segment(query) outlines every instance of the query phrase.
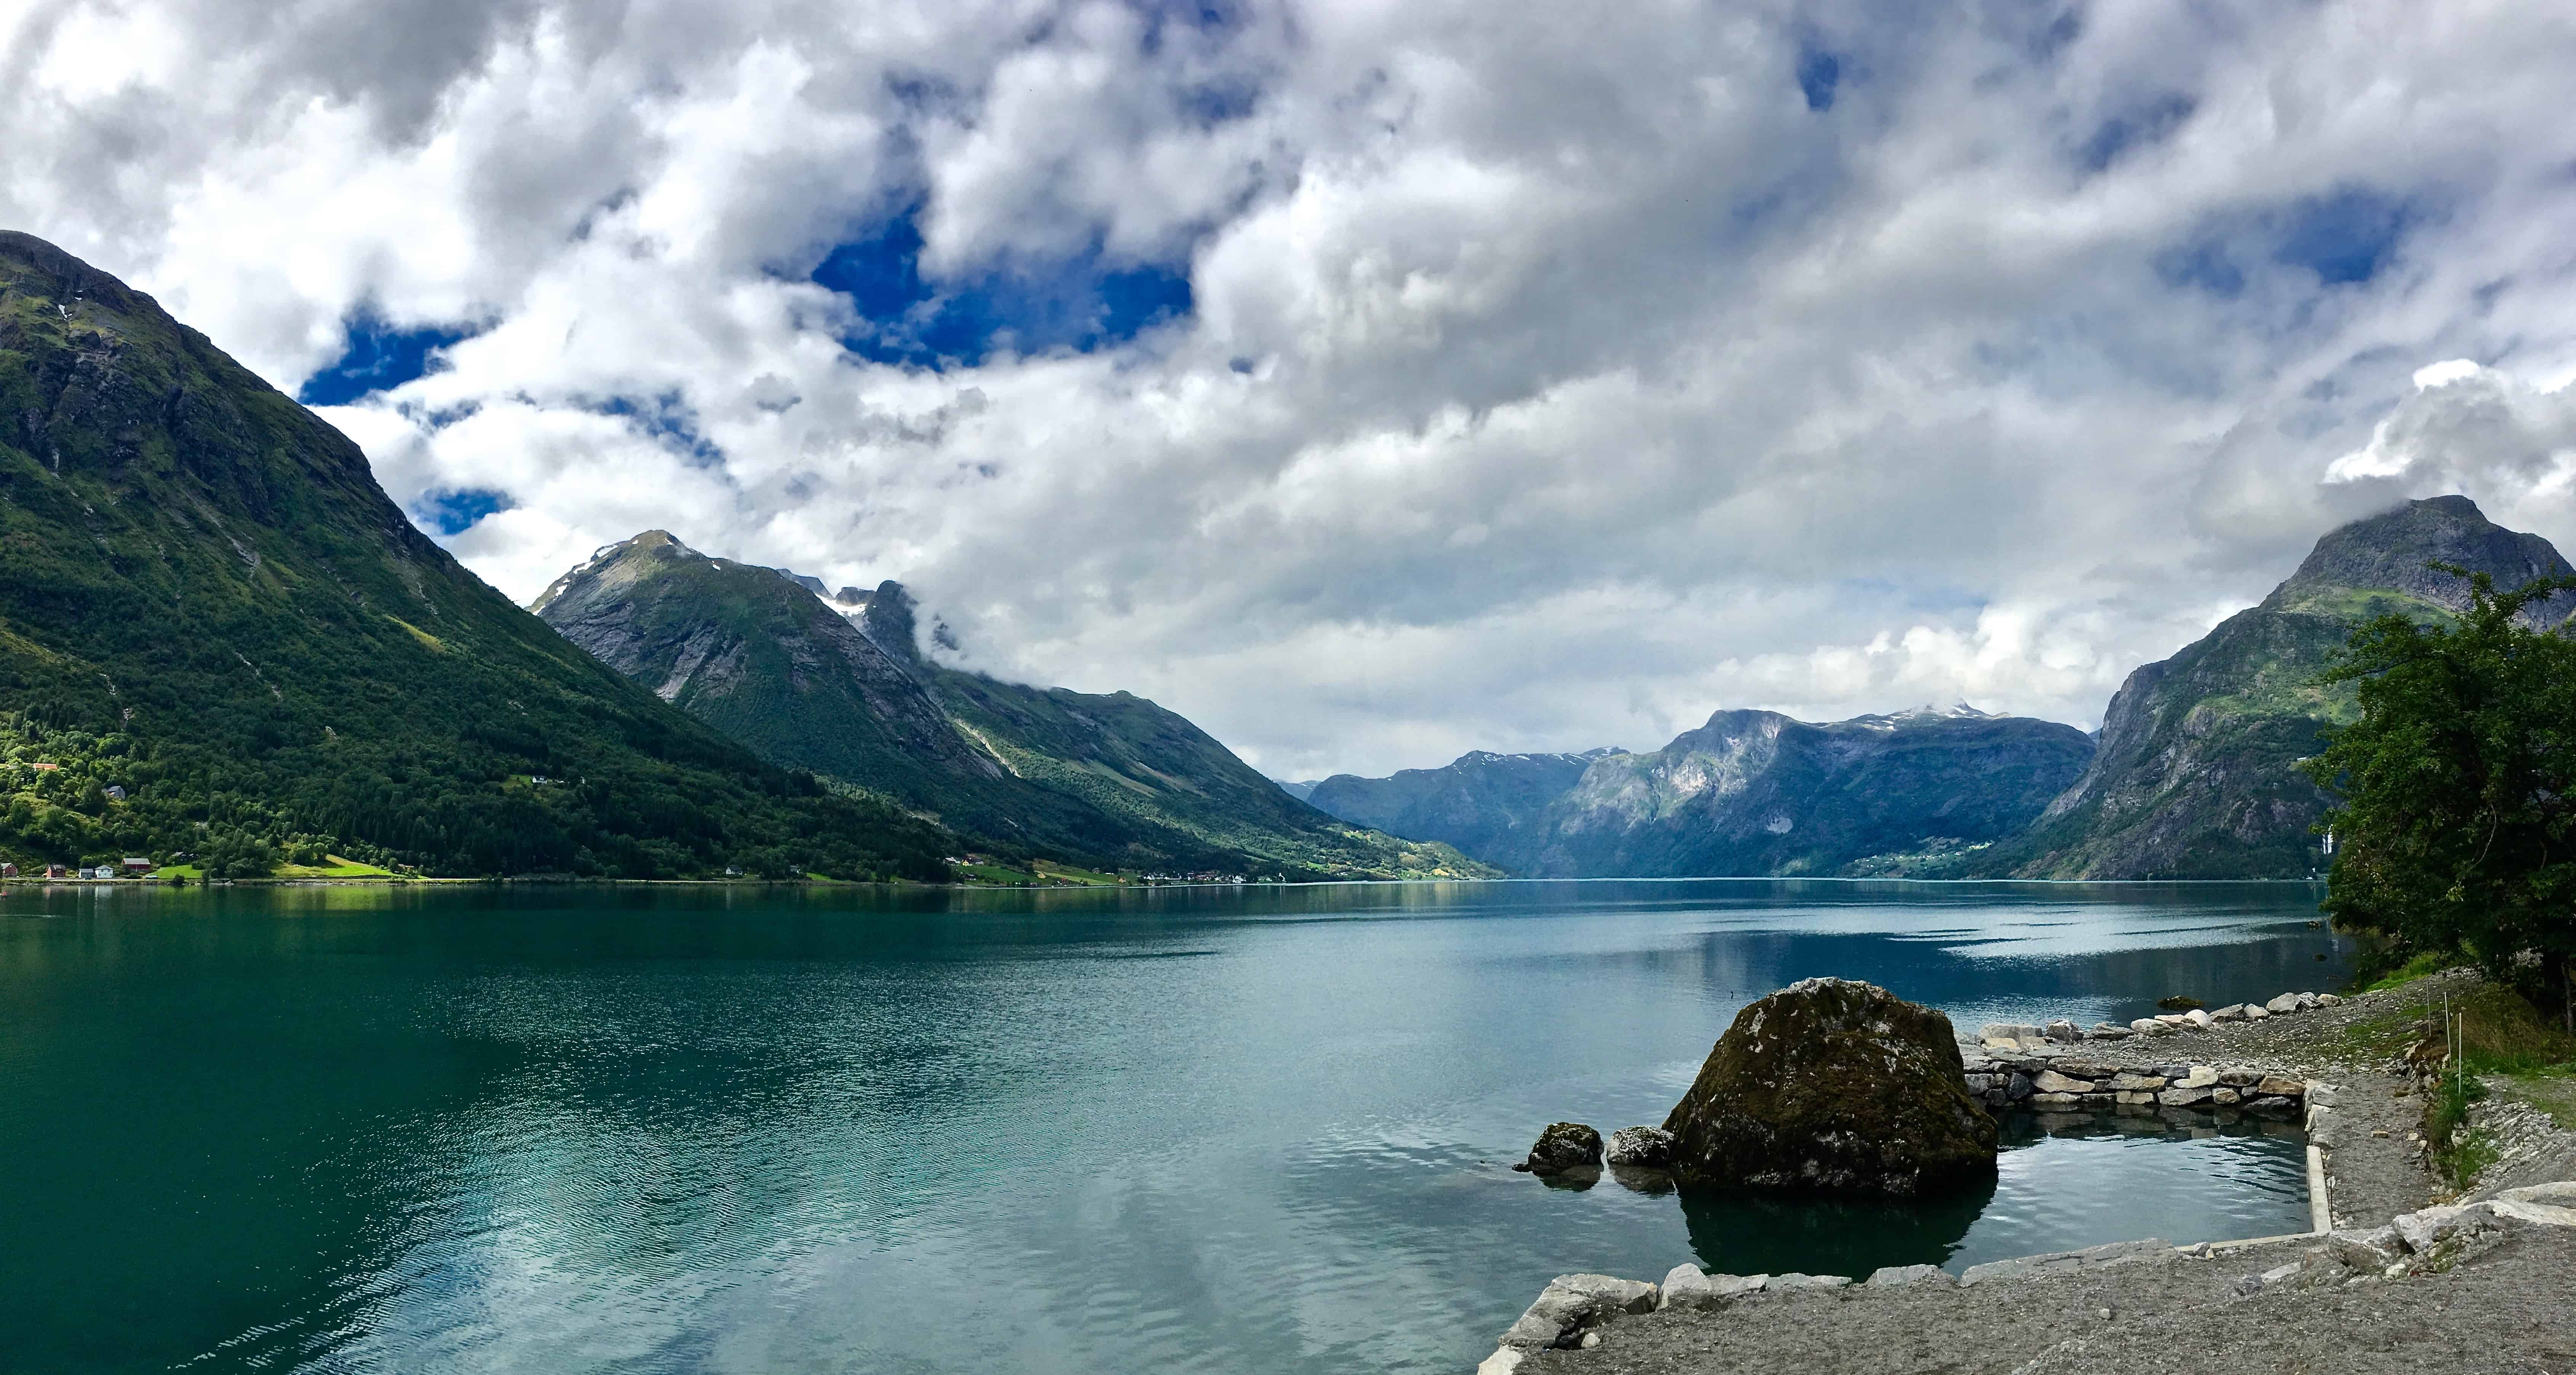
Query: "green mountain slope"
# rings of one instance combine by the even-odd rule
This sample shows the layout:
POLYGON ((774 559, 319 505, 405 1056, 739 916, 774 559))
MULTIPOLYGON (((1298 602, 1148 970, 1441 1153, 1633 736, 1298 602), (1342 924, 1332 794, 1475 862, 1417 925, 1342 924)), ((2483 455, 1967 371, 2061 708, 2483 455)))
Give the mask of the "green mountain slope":
MULTIPOLYGON (((2304 877, 2318 864, 2318 840, 2309 833, 2328 802, 2292 765, 2320 748, 2322 727, 2351 717, 2351 689, 2321 690, 2312 681, 2357 625, 2387 611, 2436 618, 2466 607, 2465 582, 2425 567, 2435 561, 2490 573, 2505 587, 2568 568, 2547 540, 2494 526, 2465 496, 2422 500, 2339 528, 2322 538, 2296 572, 2259 605, 2239 613, 2169 659, 2138 668, 2111 700, 2092 767, 2047 809, 2028 834, 1976 857, 1972 871, 2060 879, 2304 877)), ((2536 622, 2561 622, 2574 598, 2564 596, 2532 613, 2536 622)))
POLYGON ((1474 875, 1490 872, 1443 847, 1411 844, 1340 822, 1295 800, 1180 716, 1125 693, 1103 696, 1011 684, 938 666, 919 654, 910 595, 890 581, 871 595, 848 589, 828 604, 811 578, 704 556, 655 531, 606 549, 550 587, 533 608, 577 646, 778 764, 804 768, 936 814, 942 822, 990 841, 1088 865, 1151 872, 1222 872, 1284 877, 1474 875))
POLYGON ((826 795, 813 780, 767 764, 583 655, 425 539, 379 489, 358 447, 121 283, 32 237, 0 232, 0 742, 14 758, 0 847, 19 859, 206 851, 257 858, 279 843, 417 863, 448 874, 553 871, 640 876, 699 872, 724 866, 938 876, 944 834, 891 808, 826 795), (67 792, 66 773, 101 786, 67 792))
POLYGON ((2081 772, 2093 753, 2090 738, 2071 727, 2033 719, 1991 716, 1962 709, 1951 712, 1921 711, 1818 725, 1763 711, 1722 711, 1654 753, 1613 755, 1596 760, 1519 844, 1490 858, 1533 876, 1663 877, 1906 873, 2017 833, 2081 772))
POLYGON ((1526 848, 1524 834, 1544 817, 1548 807, 1576 785, 1594 760, 1625 752, 1606 748, 1580 753, 1498 754, 1475 750, 1440 768, 1403 770, 1381 780, 1340 773, 1315 784, 1306 800, 1318 808, 1350 822, 1400 836, 1448 843, 1471 857, 1488 858, 1526 848))

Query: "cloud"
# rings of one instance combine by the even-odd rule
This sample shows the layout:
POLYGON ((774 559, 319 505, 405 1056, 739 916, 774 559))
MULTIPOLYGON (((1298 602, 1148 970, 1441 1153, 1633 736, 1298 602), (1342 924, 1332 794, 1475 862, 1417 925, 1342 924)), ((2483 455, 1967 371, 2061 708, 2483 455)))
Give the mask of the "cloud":
POLYGON ((2575 376, 2576 129, 2558 116, 2576 25, 2561 5, 2496 3, 2465 17, 2379 0, 2335 6, 1658 6, 994 3, 634 7, 596 0, 382 6, 53 2, 0 13, 0 216, 127 276, 360 439, 393 496, 487 579, 523 598, 598 545, 657 525, 706 550, 853 583, 905 578, 994 671, 1155 696, 1283 774, 1436 763, 1464 749, 1647 745, 1723 706, 1772 706, 1824 717, 1956 699, 2092 725, 2119 678, 2267 591, 2325 527, 2412 494, 2463 489, 2498 517, 2569 543, 2567 379, 2575 376))

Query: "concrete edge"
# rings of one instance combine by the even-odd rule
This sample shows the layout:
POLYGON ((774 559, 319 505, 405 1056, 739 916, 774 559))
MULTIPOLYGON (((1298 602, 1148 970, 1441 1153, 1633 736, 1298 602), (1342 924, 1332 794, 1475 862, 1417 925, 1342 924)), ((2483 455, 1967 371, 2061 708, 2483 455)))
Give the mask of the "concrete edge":
POLYGON ((2307 1176, 2312 1228, 2310 1235, 2326 1234, 2334 1229, 2323 1150, 2313 1139, 2306 1146, 2307 1176))

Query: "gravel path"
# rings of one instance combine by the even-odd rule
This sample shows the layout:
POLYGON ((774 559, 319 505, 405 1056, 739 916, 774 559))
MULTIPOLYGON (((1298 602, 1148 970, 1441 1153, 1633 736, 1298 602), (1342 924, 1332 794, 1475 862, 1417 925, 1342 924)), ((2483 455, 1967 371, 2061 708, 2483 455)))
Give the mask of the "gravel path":
POLYGON ((1605 1328, 1595 1349, 1534 1352, 1517 1375, 1769 1375, 2125 1375, 2251 1375, 2255 1372, 2547 1372, 2576 1373, 2576 1230, 2536 1228, 2516 1232, 2444 1273, 2353 1283, 2304 1240, 2227 1252, 2206 1260, 2173 1254, 2074 1274, 1991 1281, 1971 1287, 1854 1288, 1750 1296, 1716 1310, 1663 1312, 1623 1319, 1605 1328), (2290 1283, 2243 1297, 2237 1286, 2266 1269, 2304 1261, 2310 1267, 2290 1283))

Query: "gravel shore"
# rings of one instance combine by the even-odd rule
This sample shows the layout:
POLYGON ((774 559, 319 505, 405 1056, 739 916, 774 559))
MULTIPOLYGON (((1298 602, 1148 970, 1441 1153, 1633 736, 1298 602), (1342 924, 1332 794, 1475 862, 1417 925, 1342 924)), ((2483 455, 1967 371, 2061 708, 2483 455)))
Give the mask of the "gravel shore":
POLYGON ((2038 1276, 1969 1287, 1848 1288, 1754 1295, 1715 1310, 1671 1310, 1623 1319, 1603 1329, 1597 1348, 1534 1352, 1518 1375, 1784 1375, 1860 1372, 1885 1375, 2247 1375, 2253 1372, 2576 1372, 2576 1230, 2536 1228, 2514 1233, 2445 1273, 2319 1289, 2287 1287, 2240 1295, 2246 1277, 2307 1258, 2313 1242, 2287 1242, 2196 1259, 2176 1253, 2063 1276, 2038 1276))
MULTIPOLYGON (((2171 1251, 1962 1286, 1939 1282, 1753 1293, 1710 1308, 1678 1308, 1622 1318, 1599 1329, 1595 1347, 1536 1351, 1518 1366, 1519 1375, 1710 1375, 1725 1373, 1925 1372, 2030 1375, 2451 1371, 2576 1373, 2576 1228, 2525 1225, 2482 1238, 2432 1272, 2388 1278, 2340 1265, 2317 1236, 2171 1251)), ((2180 1032, 2161 1041, 2177 1060, 2218 1061, 2336 1084, 2333 1124, 2324 1131, 2330 1200, 2337 1229, 2380 1228, 2394 1216, 2453 1200, 2416 1142, 2424 1106, 2392 1064, 2393 1032, 2476 980, 2458 972, 2301 1014, 2180 1032)), ((2576 1137, 2540 1109, 2501 1094, 2478 1109, 2479 1126, 2505 1144, 2504 1153, 2458 1201, 2484 1200, 2508 1188, 2576 1177, 2576 1137)))

